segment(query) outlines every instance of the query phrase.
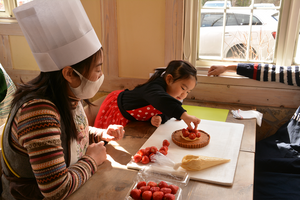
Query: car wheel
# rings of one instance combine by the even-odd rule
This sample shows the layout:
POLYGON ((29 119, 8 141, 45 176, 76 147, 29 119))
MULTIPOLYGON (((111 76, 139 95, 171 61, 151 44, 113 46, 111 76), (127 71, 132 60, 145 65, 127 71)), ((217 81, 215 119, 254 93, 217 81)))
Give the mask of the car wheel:
MULTIPOLYGON (((246 45, 242 44, 238 44, 234 46, 229 49, 227 53, 226 58, 237 59, 245 59, 246 57, 246 53, 247 49, 246 45)), ((249 52, 249 59, 256 59, 256 52, 254 48, 251 48, 249 52)))

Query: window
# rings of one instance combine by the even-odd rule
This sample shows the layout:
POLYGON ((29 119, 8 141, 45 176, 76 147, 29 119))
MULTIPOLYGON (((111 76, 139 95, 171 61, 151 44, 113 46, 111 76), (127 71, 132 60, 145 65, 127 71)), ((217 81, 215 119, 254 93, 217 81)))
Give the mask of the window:
POLYGON ((237 1, 227 1, 232 3, 232 6, 224 6, 226 1, 224 1, 223 7, 207 7, 202 6, 203 1, 197 0, 193 0, 189 3, 186 3, 185 9, 186 15, 192 18, 186 18, 185 24, 184 53, 184 59, 188 60, 201 70, 206 68, 213 64, 221 63, 244 62, 262 62, 288 66, 299 62, 299 49, 299 24, 298 12, 300 7, 300 1, 284 0, 273 0, 272 3, 259 3, 262 1, 254 0, 243 1, 244 5, 237 5, 237 1))
POLYGON ((12 11, 15 7, 20 6, 31 1, 34 1, 32 0, 0 0, 0 17, 6 18, 10 18, 13 17, 13 13, 12 11))

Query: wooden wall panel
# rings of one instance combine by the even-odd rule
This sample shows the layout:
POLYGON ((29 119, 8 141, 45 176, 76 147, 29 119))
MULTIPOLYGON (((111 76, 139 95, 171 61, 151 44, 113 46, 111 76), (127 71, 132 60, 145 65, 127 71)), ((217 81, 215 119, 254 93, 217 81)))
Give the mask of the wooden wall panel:
POLYGON ((299 91, 276 88, 273 89, 260 87, 249 87, 232 85, 210 84, 203 84, 198 84, 196 88, 189 94, 188 98, 189 98, 201 101, 217 102, 226 103, 244 104, 255 105, 276 107, 295 108, 299 106, 300 95, 299 91))
POLYGON ((10 69, 12 68, 11 61, 10 48, 8 35, 0 35, 0 62, 2 66, 6 69, 10 69))
POLYGON ((101 0, 101 5, 102 19, 100 20, 102 25, 102 35, 101 42, 103 46, 104 50, 104 71, 107 77, 118 77, 119 73, 118 50, 117 19, 117 1, 115 0, 101 0))
POLYGON ((165 29, 165 66, 167 66, 170 61, 173 60, 178 59, 182 59, 183 57, 183 34, 184 12, 184 1, 182 0, 165 0, 166 4, 165 29))

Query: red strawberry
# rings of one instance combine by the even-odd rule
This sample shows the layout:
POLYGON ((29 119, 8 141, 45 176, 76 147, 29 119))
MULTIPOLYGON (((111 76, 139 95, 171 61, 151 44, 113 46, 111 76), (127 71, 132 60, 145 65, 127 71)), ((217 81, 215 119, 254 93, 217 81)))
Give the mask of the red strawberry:
POLYGON ((157 191, 160 191, 160 187, 152 187, 151 186, 150 191, 153 193, 157 191))
POLYGON ((176 194, 179 188, 178 186, 174 185, 169 185, 169 188, 173 191, 170 193, 175 194, 176 194))
POLYGON ((152 196, 152 192, 150 191, 146 191, 142 193, 142 199, 145 200, 151 200, 152 196))
POLYGON ((197 130, 196 137, 199 138, 201 137, 201 133, 198 131, 197 130))
POLYGON ((184 137, 188 137, 190 133, 189 132, 187 129, 182 129, 182 133, 184 137))
POLYGON ((146 147, 145 150, 145 155, 149 156, 150 155, 150 151, 151 147, 146 147))
POLYGON ((147 186, 153 187, 157 187, 158 186, 156 182, 150 181, 147 183, 147 186))
POLYGON ((142 193, 146 191, 150 191, 150 186, 141 186, 140 189, 142 193))
POLYGON ((190 133, 194 132, 194 134, 196 130, 194 129, 187 128, 187 129, 190 133))
POLYGON ((144 164, 146 164, 150 162, 150 160, 148 156, 146 154, 144 157, 143 155, 141 162, 144 164))
POLYGON ((148 157, 151 153, 151 147, 146 147, 145 152, 145 153, 148 157))
POLYGON ((173 194, 167 193, 169 194, 165 194, 163 200, 175 200, 175 195, 173 194))
POLYGON ((168 185, 165 181, 161 181, 158 183, 158 187, 163 188, 168 187, 168 185))
POLYGON ((137 154, 133 156, 133 160, 135 163, 139 163, 142 159, 142 156, 139 154, 137 154))
POLYGON ((131 189, 130 196, 134 199, 139 199, 141 195, 141 190, 137 189, 133 189, 132 191, 131 189))
POLYGON ((158 151, 164 155, 167 155, 167 152, 164 150, 160 150, 158 151))
POLYGON ((158 150, 157 147, 153 146, 151 146, 150 151, 150 152, 155 154, 158 150))
POLYGON ((145 181, 141 181, 139 182, 138 182, 136 187, 138 188, 136 189, 140 189, 140 187, 145 186, 147 185, 145 181))
POLYGON ((163 150, 167 152, 168 151, 168 147, 166 146, 164 146, 159 149, 162 150, 163 150))
POLYGON ((160 191, 157 191, 153 193, 153 200, 162 200, 164 196, 164 193, 160 191))
POLYGON ((169 141, 165 139, 163 142, 163 146, 167 146, 167 148, 170 144, 170 142, 169 141))
POLYGON ((161 191, 165 194, 171 193, 173 191, 169 188, 165 187, 160 189, 162 190, 161 191))
POLYGON ((196 134, 194 133, 190 133, 189 138, 192 140, 196 138, 196 134))
POLYGON ((141 149, 136 153, 142 156, 146 155, 145 154, 145 149, 141 149))

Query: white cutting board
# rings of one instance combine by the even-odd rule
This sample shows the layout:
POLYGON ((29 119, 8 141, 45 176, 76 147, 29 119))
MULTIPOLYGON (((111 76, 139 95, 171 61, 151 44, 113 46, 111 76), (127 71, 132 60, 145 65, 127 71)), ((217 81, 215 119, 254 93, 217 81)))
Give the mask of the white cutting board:
MULTIPOLYGON (((189 171, 190 179, 200 181, 230 186, 233 184, 234 177, 242 138, 244 129, 244 125, 242 124, 202 120, 197 129, 207 132, 211 136, 209 144, 202 148, 192 149, 179 147, 172 141, 171 134, 176 130, 188 127, 182 120, 178 121, 173 118, 164 124, 159 126, 149 139, 144 144, 141 148, 147 148, 145 147, 155 146, 159 149, 162 145, 163 140, 166 139, 170 141, 170 144, 167 156, 169 158, 176 163, 181 162, 182 158, 187 154, 200 155, 230 159, 230 162, 199 171, 189 171)), ((131 161, 127 166, 128 168, 137 169, 142 169, 145 165, 131 161)), ((178 170, 185 170, 181 166, 178 170)))

